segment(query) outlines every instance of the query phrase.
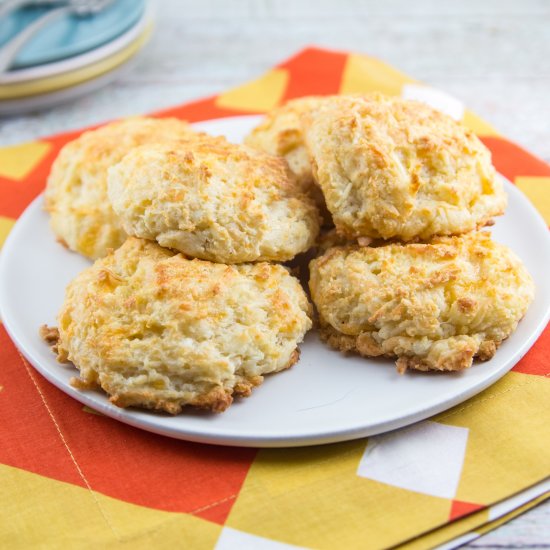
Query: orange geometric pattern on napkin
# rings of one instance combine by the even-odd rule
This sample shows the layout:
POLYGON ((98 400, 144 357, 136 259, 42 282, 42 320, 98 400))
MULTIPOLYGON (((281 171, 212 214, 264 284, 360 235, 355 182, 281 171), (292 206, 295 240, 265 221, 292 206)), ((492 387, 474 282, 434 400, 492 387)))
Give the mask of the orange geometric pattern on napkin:
POLYGON ((550 364, 549 360, 550 354, 550 330, 547 328, 541 335, 536 342, 525 355, 514 367, 512 371, 526 374, 546 377, 550 377, 550 364))
POLYGON ((461 501, 456 499, 452 501, 451 509, 449 515, 449 522, 471 514, 484 508, 485 506, 479 504, 461 501))
POLYGON ((493 163, 498 171, 512 182, 519 177, 550 177, 550 166, 513 143, 503 138, 491 136, 481 136, 481 139, 487 147, 491 150, 493 157, 493 163))
POLYGON ((144 506, 172 512, 186 512, 220 523, 224 522, 256 454, 255 449, 237 448, 217 448, 158 436, 123 424, 105 416, 86 413, 82 405, 47 382, 17 353, 4 328, 0 326, 0 345, 4 360, 0 374, 0 414, 3 426, 9 426, 9 430, 3 430, 0 452, 0 463, 84 487, 89 486, 106 495, 144 506))
MULTIPOLYGON (((329 547, 336 544, 371 547, 403 543, 415 537, 441 532, 440 541, 488 521, 491 504, 540 480, 546 471, 548 427, 539 413, 550 398, 549 366, 550 332, 547 328, 525 357, 501 381, 469 401, 428 421, 436 431, 467 441, 462 458, 456 465, 460 479, 455 492, 437 496, 424 489, 406 489, 390 479, 383 481, 358 475, 358 468, 369 447, 369 439, 335 445, 291 450, 260 450, 208 446, 179 441, 144 432, 98 414, 93 414, 42 378, 19 354, 0 326, 0 417, 0 463, 10 470, 4 474, 14 486, 8 497, 13 515, 36 509, 33 494, 44 500, 42 516, 48 519, 46 494, 58 496, 60 502, 92 503, 81 518, 96 516, 89 526, 77 522, 76 527, 107 544, 132 536, 146 543, 186 542, 188 546, 211 548, 215 544, 251 544, 277 541, 308 546, 329 547), (501 453, 494 436, 505 432, 510 439, 506 454, 501 453), (521 401, 523 412, 520 421, 513 421, 516 400, 521 401), (404 512, 396 523, 393 512, 397 507, 404 512), (443 528, 456 527, 443 534, 443 528)), ((379 61, 366 56, 308 48, 289 59, 259 79, 222 94, 158 112, 153 116, 175 116, 192 122, 216 118, 261 113, 289 99, 310 94, 321 95, 379 90, 395 95, 414 80, 379 61)), ((0 242, 27 205, 42 191, 52 162, 62 145, 78 135, 79 131, 50 137, 12 149, 0 149, 0 242)), ((463 121, 479 135, 492 152, 495 167, 527 194, 543 214, 550 200, 550 167, 504 138, 476 115, 466 110, 463 121)), ((10 516, 3 530, 14 534, 12 547, 25 547, 23 541, 40 541, 54 536, 55 517, 37 523, 33 532, 23 533, 24 524, 17 525, 10 516)))
MULTIPOLYGON (((42 153, 41 155, 31 154, 26 164, 23 177, 15 177, 14 172, 3 171, 0 165, 0 188, 2 196, 0 215, 17 218, 37 195, 42 192, 52 163, 63 145, 80 134, 79 131, 41 140, 35 144, 42 153)), ((26 144, 24 149, 33 150, 30 144, 26 144)))
POLYGON ((44 142, 32 142, 19 145, 6 147, 0 150, 0 177, 17 181, 24 179, 47 153, 50 147, 48 143, 44 142))

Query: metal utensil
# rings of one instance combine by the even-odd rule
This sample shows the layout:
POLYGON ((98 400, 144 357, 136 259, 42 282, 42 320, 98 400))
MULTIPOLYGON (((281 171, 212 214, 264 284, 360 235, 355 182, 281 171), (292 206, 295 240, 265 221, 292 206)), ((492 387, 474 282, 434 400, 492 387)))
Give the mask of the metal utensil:
POLYGON ((27 27, 14 37, 0 49, 0 73, 6 72, 11 66, 17 54, 25 44, 43 28, 53 21, 65 15, 73 15, 79 17, 83 17, 93 15, 101 11, 115 0, 66 0, 66 5, 50 10, 27 27))
POLYGON ((66 3, 66 0, 2 0, 0 3, 0 18, 1 18, 18 9, 22 7, 31 6, 40 6, 49 5, 62 4, 66 3))

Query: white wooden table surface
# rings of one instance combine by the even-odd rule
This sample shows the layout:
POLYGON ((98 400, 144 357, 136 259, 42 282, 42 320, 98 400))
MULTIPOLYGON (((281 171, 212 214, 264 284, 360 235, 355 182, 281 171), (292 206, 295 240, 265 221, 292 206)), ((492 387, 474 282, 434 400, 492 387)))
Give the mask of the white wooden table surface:
MULTIPOLYGON (((550 0, 157 0, 157 26, 153 39, 129 72, 100 92, 46 112, 0 120, 0 145, 15 143, 125 115, 143 113, 217 92, 257 76, 274 64, 303 47, 311 44, 368 53, 390 63, 416 78, 455 95, 509 137, 550 162, 550 0)), ((550 502, 536 508, 470 544, 469 548, 550 548, 550 502)))

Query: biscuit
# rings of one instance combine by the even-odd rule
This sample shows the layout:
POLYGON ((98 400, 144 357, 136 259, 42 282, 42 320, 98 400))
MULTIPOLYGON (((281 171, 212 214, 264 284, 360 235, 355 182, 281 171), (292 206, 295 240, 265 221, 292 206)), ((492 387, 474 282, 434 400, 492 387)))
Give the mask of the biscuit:
POLYGON ((300 191, 284 160, 244 146, 232 144, 220 137, 204 136, 193 140, 143 146, 133 150, 118 164, 109 170, 108 192, 110 200, 126 232, 131 235, 156 241, 162 246, 172 248, 192 257, 224 263, 236 263, 267 260, 286 261, 310 248, 316 238, 319 227, 318 212, 312 200, 300 191))
POLYGON ((141 144, 182 138, 193 134, 191 128, 186 122, 175 119, 158 119, 135 117, 111 123, 98 129, 86 132, 63 147, 52 166, 45 193, 45 208, 51 215, 51 226, 58 239, 70 249, 93 259, 104 256, 109 249, 115 249, 122 244, 127 237, 107 198, 107 169, 118 161, 133 148, 141 144))
POLYGON ((289 101, 283 105, 267 113, 263 121, 245 137, 244 143, 253 148, 264 151, 271 155, 282 156, 287 161, 289 166, 302 190, 313 198, 327 224, 331 224, 330 215, 327 210, 322 192, 313 179, 311 164, 304 139, 304 131, 311 112, 319 108, 327 98, 320 96, 307 96, 289 101))
MULTIPOLYGON (((129 238, 120 248, 94 263, 69 284, 64 303, 58 316, 58 338, 55 346, 60 361, 73 361, 81 376, 72 384, 80 388, 102 388, 110 397, 110 401, 121 407, 137 406, 177 414, 186 404, 218 412, 225 410, 232 402, 234 396, 248 396, 253 387, 262 383, 264 375, 286 369, 298 360, 299 352, 297 346, 311 326, 311 307, 300 284, 284 267, 267 263, 227 265, 189 259, 143 239, 129 238)), ((54 343, 51 330, 43 330, 43 335, 50 343, 54 343)))
POLYGON ((265 119, 245 137, 244 143, 249 146, 276 156, 281 156, 285 158, 303 190, 307 191, 313 181, 308 153, 304 141, 304 121, 303 116, 318 108, 326 98, 319 96, 309 96, 292 100, 266 114, 265 119))
POLYGON ((354 351, 364 356, 382 356, 397 357, 397 369, 402 373, 407 369, 445 371, 455 371, 470 367, 475 356, 482 360, 490 359, 501 342, 514 331, 534 297, 534 284, 527 270, 510 249, 492 241, 488 232, 474 232, 461 236, 435 238, 431 244, 393 244, 377 247, 335 247, 310 264, 310 287, 313 300, 319 312, 322 336, 331 346, 344 351, 354 351))
POLYGON ((361 237, 356 240, 349 240, 344 237, 333 228, 332 229, 320 231, 316 243, 315 248, 316 256, 319 256, 331 248, 339 246, 351 246, 355 245, 362 246, 368 246, 373 242, 378 243, 382 243, 385 241, 376 240, 366 237, 361 237))
POLYGON ((471 131, 446 115, 418 102, 374 94, 367 96, 337 96, 326 100, 321 107, 312 113, 306 132, 306 141, 311 157, 313 175, 322 189, 337 230, 348 239, 363 237, 390 239, 395 238, 405 241, 429 239, 436 235, 453 235, 471 231, 491 223, 493 216, 502 215, 506 206, 506 196, 492 164, 490 152, 471 131))

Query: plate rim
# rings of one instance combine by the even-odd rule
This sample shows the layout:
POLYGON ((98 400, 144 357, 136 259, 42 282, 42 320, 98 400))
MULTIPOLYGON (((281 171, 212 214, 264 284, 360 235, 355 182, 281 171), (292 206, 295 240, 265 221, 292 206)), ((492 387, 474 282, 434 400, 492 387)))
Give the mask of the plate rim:
MULTIPOLYGON (((99 402, 94 399, 95 395, 80 391, 67 385, 45 366, 22 344, 9 316, 5 317, 6 306, 4 296, 5 286, 0 282, 0 312, 6 330, 19 352, 40 374, 66 394, 80 402, 114 419, 137 428, 173 438, 202 443, 233 446, 262 447, 293 447, 332 443, 351 440, 382 433, 407 426, 450 409, 481 392, 509 372, 534 344, 545 328, 550 318, 550 300, 543 304, 544 312, 537 320, 537 326, 498 370, 447 400, 421 408, 413 407, 398 416, 383 418, 368 426, 356 425, 344 430, 337 428, 297 434, 289 436, 266 433, 250 435, 244 435, 237 430, 224 428, 223 435, 216 433, 216 428, 205 425, 200 429, 193 426, 183 427, 160 426, 153 420, 158 417, 153 412, 136 409, 120 409, 105 400, 99 402)), ((0 254, 0 281, 5 280, 3 276, 9 268, 7 259, 10 255, 11 248, 17 243, 17 235, 23 226, 22 222, 41 206, 42 192, 27 207, 17 220, 8 237, 0 254)), ((512 201, 519 196, 546 236, 541 246, 550 254, 550 233, 542 217, 528 198, 513 184, 506 179, 508 193, 512 201)), ((208 120, 195 123, 199 125, 216 124, 219 120, 259 118, 257 114, 208 120)))

